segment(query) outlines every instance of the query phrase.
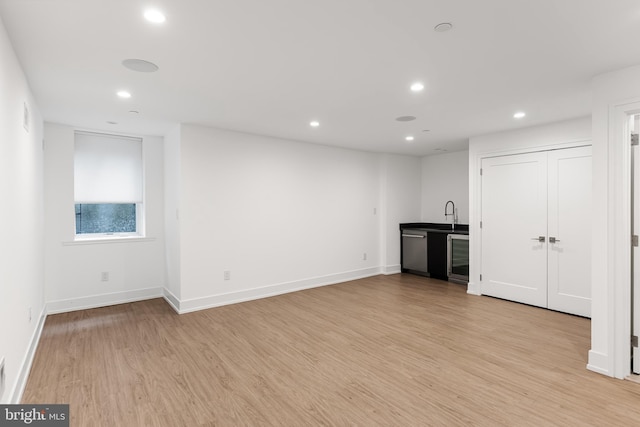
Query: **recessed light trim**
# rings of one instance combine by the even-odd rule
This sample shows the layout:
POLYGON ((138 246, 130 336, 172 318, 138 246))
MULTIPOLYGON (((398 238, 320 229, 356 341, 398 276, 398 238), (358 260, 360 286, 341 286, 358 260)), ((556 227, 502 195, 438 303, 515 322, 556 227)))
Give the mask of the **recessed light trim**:
POLYGON ((398 117, 394 120, 401 122, 406 122, 416 120, 416 117, 414 116, 402 116, 398 117))
POLYGON ((167 20, 164 14, 158 10, 154 9, 149 9, 144 12, 144 18, 148 21, 154 23, 159 23, 157 24, 163 23, 167 20))
POLYGON ((319 127, 320 123, 319 122, 314 120, 315 121, 312 121, 308 124, 312 127, 319 127))
POLYGON ((405 139, 406 141, 410 142, 414 141, 415 137, 414 139, 414 136, 408 135, 410 136, 406 136, 405 139))
POLYGON ((131 96, 132 96, 130 92, 123 90, 117 92, 117 96, 121 98, 126 99, 131 98, 131 96))
POLYGON ((526 115, 526 113, 519 111, 521 112, 517 112, 512 116, 516 119, 521 119, 525 117, 526 115))
POLYGON ((444 22, 446 23, 441 23, 437 25, 434 27, 434 31, 439 32, 446 32, 452 29, 453 27, 454 26, 450 23, 444 22))
POLYGON ((420 82, 416 82, 412 84, 410 88, 412 92, 419 92, 423 90, 424 88, 424 84, 420 82))
POLYGON ((139 59, 126 59, 121 62, 124 67, 133 71, 142 72, 156 72, 159 68, 157 65, 151 62, 139 59))

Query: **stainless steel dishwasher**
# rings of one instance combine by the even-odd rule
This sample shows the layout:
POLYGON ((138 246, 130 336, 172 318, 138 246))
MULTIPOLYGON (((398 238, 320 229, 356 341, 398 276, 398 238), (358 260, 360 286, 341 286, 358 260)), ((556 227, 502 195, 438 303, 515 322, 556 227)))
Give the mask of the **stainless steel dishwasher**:
POLYGON ((409 229, 402 230, 402 269, 410 270, 414 272, 419 272, 424 274, 428 274, 427 247, 427 230, 409 229))

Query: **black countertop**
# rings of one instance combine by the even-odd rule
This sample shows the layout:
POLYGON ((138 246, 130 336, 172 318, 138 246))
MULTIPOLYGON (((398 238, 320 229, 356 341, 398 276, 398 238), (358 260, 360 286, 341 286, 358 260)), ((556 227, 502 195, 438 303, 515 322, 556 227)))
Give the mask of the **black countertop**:
POLYGON ((423 230, 430 232, 435 232, 451 234, 469 234, 469 224, 455 224, 455 226, 452 230, 452 225, 449 223, 431 223, 417 222, 415 223, 403 223, 399 224, 400 230, 410 229, 423 230))

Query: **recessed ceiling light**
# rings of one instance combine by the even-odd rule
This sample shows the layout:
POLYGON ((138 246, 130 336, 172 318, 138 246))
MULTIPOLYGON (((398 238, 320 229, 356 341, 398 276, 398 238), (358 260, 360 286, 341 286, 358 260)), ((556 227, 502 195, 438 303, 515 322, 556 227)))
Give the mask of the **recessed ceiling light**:
POLYGON ((514 118, 519 119, 523 118, 527 115, 523 112, 516 112, 513 116, 514 118))
POLYGON ((127 68, 134 71, 143 72, 156 72, 159 68, 157 65, 151 62, 139 59, 126 59, 122 61, 122 65, 127 68))
POLYGON ((395 119, 396 121, 405 122, 412 121, 416 119, 416 117, 412 116, 400 116, 395 119))
POLYGON ((118 91, 117 94, 118 97, 126 99, 131 98, 131 93, 127 92, 129 91, 120 90, 122 91, 118 91))
POLYGON ((317 127, 321 124, 317 121, 312 121, 309 123, 311 127, 317 127))
POLYGON ((453 26, 452 25, 451 23, 440 23, 434 27, 434 31, 439 32, 445 32, 451 30, 453 26))
POLYGON ((413 83, 410 88, 412 92, 419 92, 423 90, 424 89, 424 85, 422 83, 418 82, 414 83, 413 83))
POLYGON ((412 136, 408 136, 404 138, 406 139, 405 140, 409 142, 414 141, 414 137, 412 136))
POLYGON ((149 9, 144 12, 144 16, 147 21, 155 23, 162 23, 166 21, 166 19, 165 15, 161 12, 157 10, 153 9, 149 9))

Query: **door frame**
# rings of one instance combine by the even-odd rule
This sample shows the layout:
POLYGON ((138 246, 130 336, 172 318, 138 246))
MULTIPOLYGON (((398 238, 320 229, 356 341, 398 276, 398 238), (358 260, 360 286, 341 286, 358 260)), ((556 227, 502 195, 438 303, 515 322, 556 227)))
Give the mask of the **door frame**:
POLYGON ((632 210, 631 185, 631 146, 629 140, 629 116, 640 113, 640 99, 634 99, 609 107, 609 138, 611 142, 608 146, 608 192, 609 196, 607 213, 609 218, 607 225, 608 243, 607 260, 609 285, 608 292, 608 318, 609 346, 611 358, 610 364, 613 376, 623 379, 631 374, 630 356, 632 351, 630 339, 632 333, 631 320, 631 288, 632 284, 631 271, 632 262, 631 245, 631 214, 632 210))

